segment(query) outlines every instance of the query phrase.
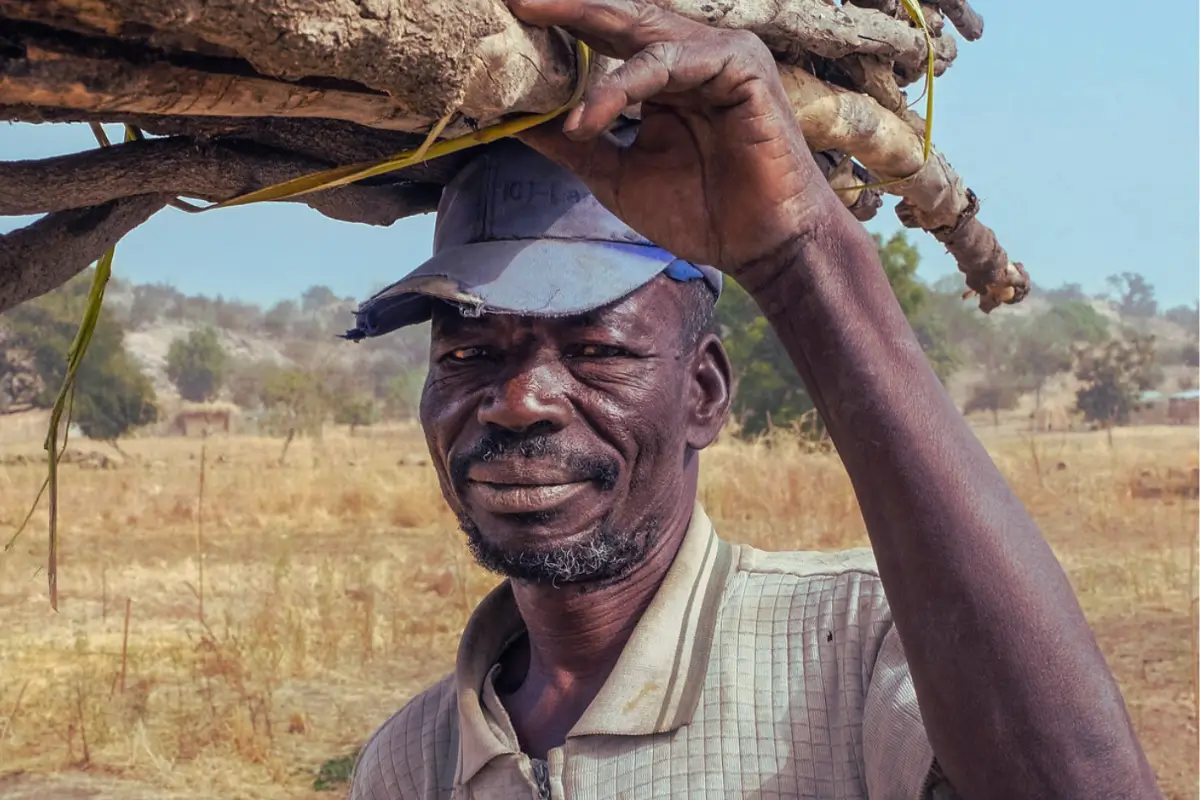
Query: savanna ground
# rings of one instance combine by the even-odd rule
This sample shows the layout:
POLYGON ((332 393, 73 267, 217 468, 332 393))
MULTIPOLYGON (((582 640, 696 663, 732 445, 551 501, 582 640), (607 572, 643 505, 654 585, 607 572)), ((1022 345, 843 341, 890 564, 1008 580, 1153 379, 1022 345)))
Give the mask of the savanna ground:
MULTIPOLYGON (((468 562, 455 522, 445 509, 418 430, 409 426, 329 432, 322 442, 298 441, 279 466, 280 441, 254 438, 138 439, 123 445, 130 458, 113 469, 75 463, 62 467, 60 610, 51 612, 45 587, 45 512, 0 561, 0 798, 323 798, 345 793, 336 770, 368 734, 406 699, 451 668, 459 632, 470 609, 496 580, 468 562), (313 788, 323 764, 335 795, 313 788)), ((1169 798, 1197 796, 1197 501, 1171 490, 1195 484, 1197 433, 1193 427, 1118 429, 1110 443, 1103 434, 981 435, 1059 554, 1125 694, 1131 714, 1169 798)), ((864 531, 847 478, 835 455, 804 452, 787 442, 749 444, 725 439, 704 456, 702 499, 724 536, 770 549, 828 549, 865 544, 864 531)), ((32 442, 0 445, 0 536, 11 535, 44 476, 44 463, 17 463, 39 448, 32 442)), ((117 455, 90 441, 79 448, 117 455)))

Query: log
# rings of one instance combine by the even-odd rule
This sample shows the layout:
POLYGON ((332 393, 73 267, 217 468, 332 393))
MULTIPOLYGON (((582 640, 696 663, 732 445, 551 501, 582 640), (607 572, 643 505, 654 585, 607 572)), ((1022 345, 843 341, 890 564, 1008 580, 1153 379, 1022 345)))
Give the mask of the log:
POLYGON ((28 226, 0 236, 0 312, 57 288, 96 260, 122 237, 167 204, 169 195, 142 195, 113 201, 99 206, 57 212, 48 215, 28 226))
MULTIPOLYGON (((0 249, 0 310, 83 267, 78 258, 151 206, 178 195, 216 201, 320 169, 376 159, 412 146, 437 119, 450 119, 443 135, 455 136, 519 113, 551 112, 570 96, 576 77, 572 45, 562 32, 533 29, 516 22, 501 0, 334 0, 322 4, 284 0, 0 0, 0 120, 124 122, 165 137, 36 162, 0 163, 0 214, 49 213, 44 221, 4 237, 0 249), (24 268, 12 260, 19 244, 21 252, 69 252, 60 266, 24 268), (86 219, 113 218, 82 238, 66 233, 72 213, 86 219)), ((1029 279, 977 217, 978 199, 937 151, 922 165, 924 120, 910 109, 902 87, 925 75, 927 41, 894 0, 745 0, 735 4, 688 0, 656 0, 660 5, 712 25, 752 30, 776 52, 787 91, 822 171, 858 219, 869 219, 880 206, 879 190, 864 187, 876 180, 905 179, 884 188, 903 199, 896 210, 903 224, 928 231, 952 252, 984 311, 1023 298, 1029 279)), ((332 218, 383 225, 434 208, 440 188, 472 154, 467 153, 298 199, 332 218)), ((943 31, 942 14, 969 40, 982 32, 982 22, 964 0, 925 2, 937 73, 949 67, 958 55, 955 39, 943 31)), ((600 57, 595 71, 608 71, 615 63, 600 57)))

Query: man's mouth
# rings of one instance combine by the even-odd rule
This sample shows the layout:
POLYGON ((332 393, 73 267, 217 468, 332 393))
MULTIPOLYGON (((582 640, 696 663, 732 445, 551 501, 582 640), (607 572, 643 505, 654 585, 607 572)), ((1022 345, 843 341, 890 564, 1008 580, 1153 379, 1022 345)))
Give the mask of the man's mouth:
POLYGON ((541 464, 523 459, 508 463, 490 462, 474 464, 468 471, 465 492, 472 505, 484 511, 495 514, 524 514, 549 511, 575 498, 590 488, 594 481, 590 478, 565 473, 560 466, 541 464))
POLYGON ((526 514, 550 511, 576 497, 589 488, 592 481, 552 484, 505 484, 468 481, 467 495, 473 506, 492 514, 526 514))

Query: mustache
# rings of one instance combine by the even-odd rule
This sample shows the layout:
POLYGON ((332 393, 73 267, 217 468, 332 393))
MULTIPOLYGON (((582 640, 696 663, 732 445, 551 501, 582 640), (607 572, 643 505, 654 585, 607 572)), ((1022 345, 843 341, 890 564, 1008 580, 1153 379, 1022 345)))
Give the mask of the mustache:
POLYGON ((454 455, 450 462, 450 476, 455 487, 461 490, 467 483, 469 470, 473 464, 493 462, 511 458, 534 459, 551 459, 563 466, 574 481, 595 481, 604 492, 615 488, 621 468, 616 459, 605 455, 581 453, 551 435, 499 430, 487 433, 468 448, 454 455))

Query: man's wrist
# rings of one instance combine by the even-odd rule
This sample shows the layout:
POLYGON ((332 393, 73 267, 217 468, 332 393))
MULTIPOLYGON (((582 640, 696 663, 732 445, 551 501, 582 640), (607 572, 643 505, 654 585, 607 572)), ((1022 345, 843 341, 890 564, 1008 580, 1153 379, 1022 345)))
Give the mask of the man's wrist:
POLYGON ((864 261, 874 265, 869 256, 875 253, 874 243, 860 222, 853 218, 834 196, 822 209, 811 215, 811 222, 801 227, 779 247, 772 252, 743 266, 735 274, 736 281, 756 301, 763 313, 770 317, 794 309, 795 304, 807 298, 832 268, 845 269, 864 261))

